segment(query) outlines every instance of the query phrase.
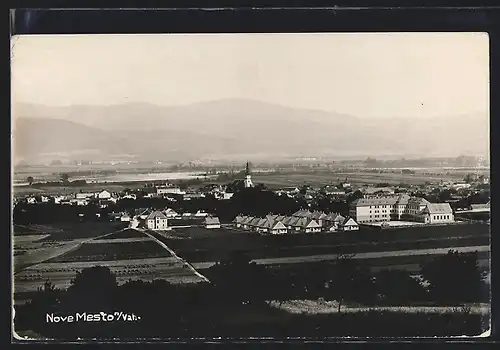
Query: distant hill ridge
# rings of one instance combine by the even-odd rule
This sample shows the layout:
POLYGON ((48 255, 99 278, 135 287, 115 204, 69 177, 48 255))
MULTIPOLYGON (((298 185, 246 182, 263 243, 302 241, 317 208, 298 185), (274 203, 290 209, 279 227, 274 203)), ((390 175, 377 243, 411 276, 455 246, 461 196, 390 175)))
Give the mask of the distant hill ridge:
POLYGON ((270 103, 241 99, 202 102, 183 106, 160 106, 140 103, 106 106, 84 106, 54 107, 25 104, 16 105, 16 115, 14 119, 14 140, 15 156, 25 159, 37 159, 58 154, 62 157, 79 158, 85 153, 89 158, 123 154, 152 159, 179 160, 256 154, 274 156, 313 154, 318 156, 327 155, 392 154, 396 155, 417 154, 428 156, 471 154, 486 155, 489 148, 489 117, 487 113, 479 113, 422 120, 405 118, 375 119, 366 119, 338 113, 287 107, 270 103))

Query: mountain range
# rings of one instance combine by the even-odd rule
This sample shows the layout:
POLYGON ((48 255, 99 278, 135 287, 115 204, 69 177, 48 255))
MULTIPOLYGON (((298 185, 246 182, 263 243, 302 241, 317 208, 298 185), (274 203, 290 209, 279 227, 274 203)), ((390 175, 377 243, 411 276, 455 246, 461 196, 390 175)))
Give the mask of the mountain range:
POLYGON ((276 158, 294 156, 368 156, 387 155, 402 156, 413 155, 426 156, 489 155, 489 113, 478 113, 422 119, 398 117, 382 119, 364 118, 331 112, 287 107, 258 101, 239 99, 227 99, 180 106, 163 106, 135 103, 109 106, 81 105, 57 107, 27 104, 16 104, 13 119, 13 137, 14 159, 32 162, 55 159, 77 159, 100 160, 136 158, 151 160, 180 161, 201 159, 276 158))

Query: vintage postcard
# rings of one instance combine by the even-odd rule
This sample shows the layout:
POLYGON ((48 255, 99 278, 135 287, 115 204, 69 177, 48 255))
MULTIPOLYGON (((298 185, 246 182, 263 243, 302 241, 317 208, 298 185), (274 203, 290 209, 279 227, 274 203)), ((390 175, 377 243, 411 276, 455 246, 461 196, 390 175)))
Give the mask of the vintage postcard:
POLYGON ((107 340, 221 338, 243 339, 276 338, 456 337, 489 335, 490 323, 490 228, 489 41, 486 33, 320 33, 314 34, 29 35, 12 37, 12 229, 13 327, 15 340, 107 340))

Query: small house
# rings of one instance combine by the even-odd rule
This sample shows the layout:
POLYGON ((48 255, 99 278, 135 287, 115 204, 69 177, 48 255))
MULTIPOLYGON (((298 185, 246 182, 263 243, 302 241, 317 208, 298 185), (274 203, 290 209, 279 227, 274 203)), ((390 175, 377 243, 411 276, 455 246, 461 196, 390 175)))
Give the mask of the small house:
POLYGON ((102 191, 97 193, 96 197, 99 199, 103 200, 107 200, 111 199, 112 196, 110 192, 106 190, 102 190, 102 191))
POLYGON ((353 218, 345 218, 344 222, 340 225, 340 229, 343 231, 358 231, 359 229, 359 225, 355 221, 353 218))
POLYGON ((179 216, 179 214, 177 212, 170 208, 167 208, 164 212, 165 216, 168 218, 175 218, 179 216))
POLYGON ((205 224, 205 228, 210 229, 217 229, 221 227, 221 225, 218 217, 206 217, 204 222, 205 224))

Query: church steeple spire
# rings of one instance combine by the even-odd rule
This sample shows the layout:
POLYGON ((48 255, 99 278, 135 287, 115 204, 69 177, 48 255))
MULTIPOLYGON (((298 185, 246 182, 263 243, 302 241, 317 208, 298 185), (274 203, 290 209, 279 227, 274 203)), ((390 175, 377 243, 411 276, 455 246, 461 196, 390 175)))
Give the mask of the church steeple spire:
POLYGON ((246 168, 245 173, 246 177, 244 181, 245 188, 248 188, 253 187, 253 183, 251 179, 250 166, 249 162, 246 163, 246 168))

